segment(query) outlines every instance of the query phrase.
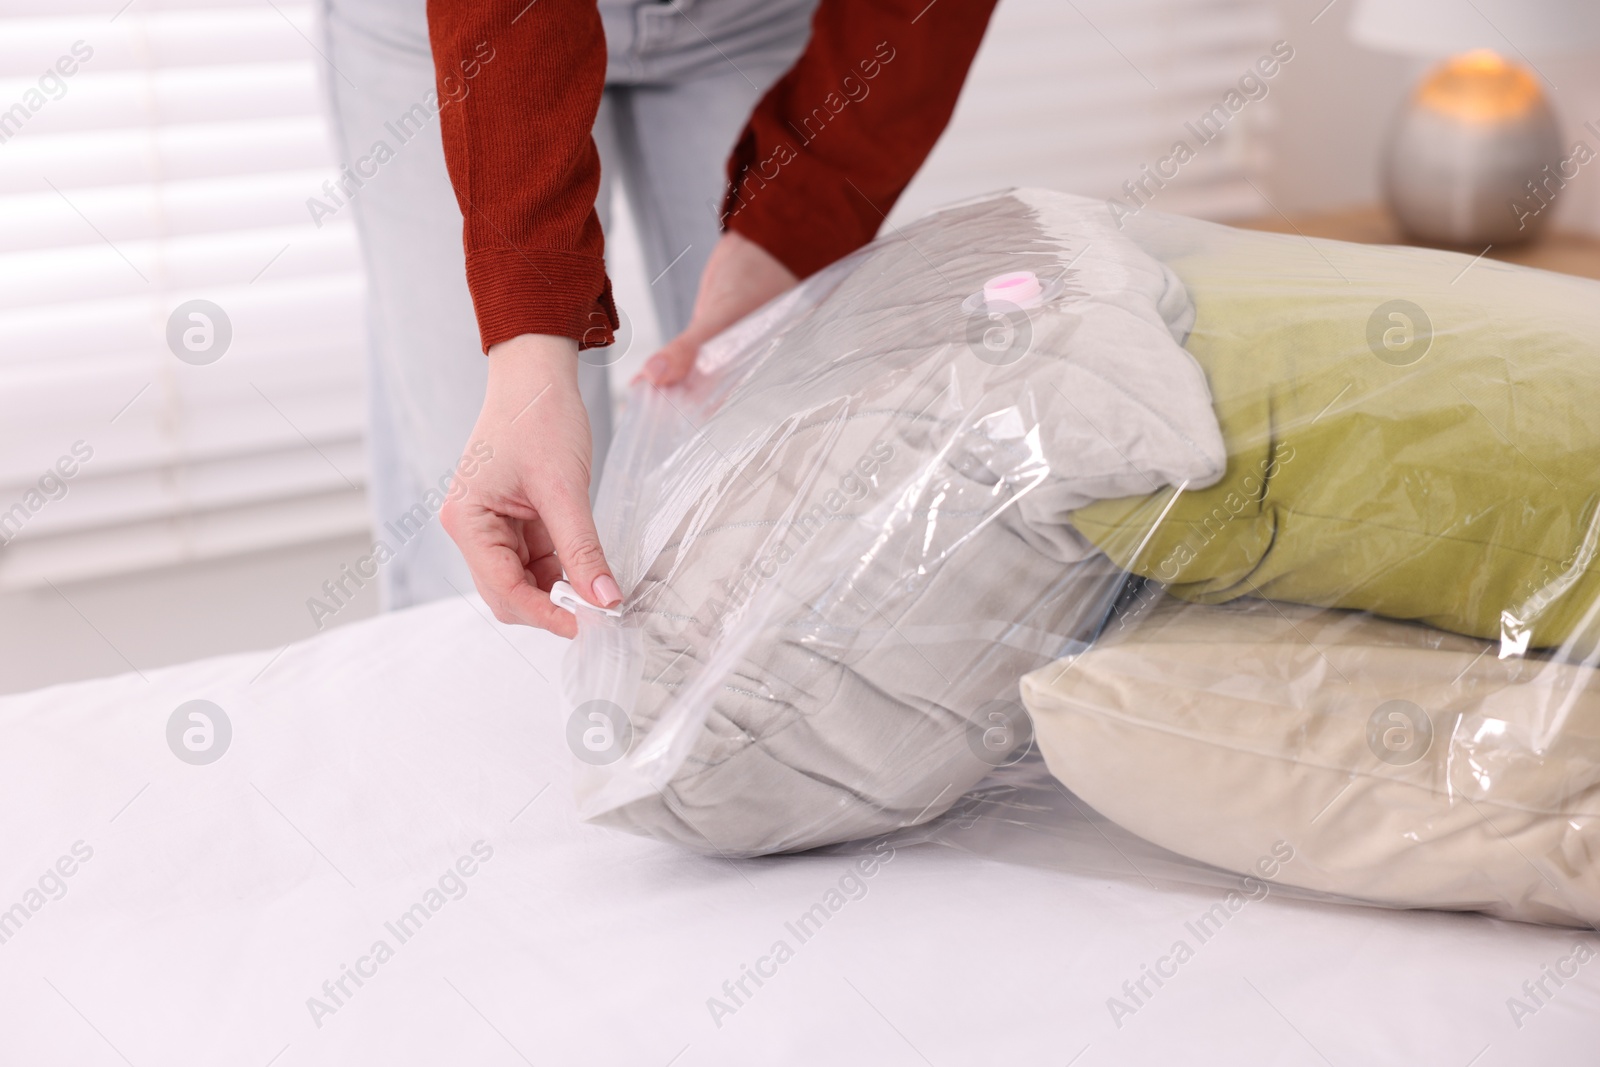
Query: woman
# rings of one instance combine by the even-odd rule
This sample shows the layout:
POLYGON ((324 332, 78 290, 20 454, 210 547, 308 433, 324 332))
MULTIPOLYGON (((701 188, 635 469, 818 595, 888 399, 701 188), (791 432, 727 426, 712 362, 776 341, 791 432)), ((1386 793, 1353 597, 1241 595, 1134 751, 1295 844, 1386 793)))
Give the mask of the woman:
MULTIPOLYGON (((621 175, 641 231, 658 317, 673 340, 647 362, 644 376, 661 388, 686 376, 703 341, 817 270, 870 240, 946 125, 996 0, 432 0, 426 7, 435 79, 436 127, 461 214, 464 263, 442 245, 437 155, 394 152, 395 180, 369 179, 356 197, 374 295, 373 410, 374 496, 379 514, 406 509, 468 443, 494 456, 453 492, 440 514, 496 618, 574 635, 576 620, 547 596, 563 569, 580 596, 605 607, 622 599, 595 532, 588 499, 594 456, 609 436, 608 354, 618 322, 603 261, 604 174, 621 175), (460 351, 462 272, 487 360, 486 375, 460 351), (465 396, 482 401, 468 433, 465 396), (425 317, 448 326, 412 329, 411 319, 425 317)), ((404 111, 417 86, 416 0, 329 0, 330 64, 346 157, 364 148, 358 128, 404 111), (384 105, 356 85, 384 87, 384 105)), ((389 605, 449 594, 451 560, 436 537, 390 568, 389 605)))

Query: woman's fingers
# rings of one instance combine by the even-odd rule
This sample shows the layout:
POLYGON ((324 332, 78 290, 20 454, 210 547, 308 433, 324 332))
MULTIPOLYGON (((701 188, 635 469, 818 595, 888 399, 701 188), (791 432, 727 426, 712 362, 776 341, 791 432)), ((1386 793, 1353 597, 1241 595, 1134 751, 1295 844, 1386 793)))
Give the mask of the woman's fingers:
POLYGON ((690 374, 703 343, 798 283, 796 276, 763 248, 733 230, 721 236, 703 272, 690 325, 648 360, 639 376, 659 387, 675 384, 690 374))
POLYGON ((577 621, 572 613, 554 604, 548 594, 530 583, 524 583, 512 589, 510 606, 516 621, 541 628, 566 638, 574 638, 577 633, 577 621))
POLYGON ((443 519, 447 531, 457 544, 471 572, 476 589, 501 622, 542 626, 549 613, 540 609, 538 601, 542 596, 544 607, 551 607, 548 596, 530 582, 530 574, 524 563, 525 549, 512 520, 489 509, 479 502, 469 498, 446 510, 443 519))
POLYGON ((565 570, 568 582, 579 595, 591 603, 603 607, 613 607, 622 601, 621 591, 609 568, 596 531, 590 507, 586 484, 580 485, 575 481, 556 479, 543 485, 538 506, 540 517, 549 533, 561 565, 565 570))
POLYGON ((675 384, 687 376, 694 364, 704 339, 695 327, 691 326, 661 349, 646 362, 641 377, 659 387, 675 384))

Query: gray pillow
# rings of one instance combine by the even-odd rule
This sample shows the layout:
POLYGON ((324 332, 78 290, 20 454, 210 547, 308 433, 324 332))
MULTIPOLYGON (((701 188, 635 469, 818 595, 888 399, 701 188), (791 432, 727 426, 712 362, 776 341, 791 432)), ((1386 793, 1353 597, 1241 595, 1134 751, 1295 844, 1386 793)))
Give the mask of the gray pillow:
POLYGON ((603 539, 628 593, 621 621, 585 612, 569 669, 569 697, 581 708, 601 699, 627 717, 628 751, 615 762, 580 768, 580 809, 596 820, 732 856, 789 851, 870 835, 937 817, 996 765, 1025 751, 1029 731, 1016 692, 1020 676, 1090 640, 1123 584, 1123 573, 1078 538, 1066 515, 1089 501, 1218 478, 1224 453, 1203 375, 1180 344, 1194 314, 1177 278, 1114 231, 1099 202, 1024 190, 955 206, 881 240, 735 329, 701 358, 712 371, 685 390, 643 391, 611 453, 598 510, 603 539), (1038 307, 984 300, 987 280, 1029 270, 1041 281, 1038 307))

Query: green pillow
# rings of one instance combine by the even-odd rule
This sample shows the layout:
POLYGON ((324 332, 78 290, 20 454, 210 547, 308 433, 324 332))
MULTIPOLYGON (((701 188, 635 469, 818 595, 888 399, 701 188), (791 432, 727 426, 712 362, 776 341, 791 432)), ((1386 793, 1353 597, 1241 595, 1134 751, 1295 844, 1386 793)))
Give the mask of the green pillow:
POLYGON ((1073 513, 1077 529, 1120 564, 1194 602, 1217 603, 1248 596, 1369 611, 1521 647, 1594 647, 1600 588, 1596 497, 1600 489, 1600 282, 1436 251, 1359 245, 1206 227, 1204 239, 1167 257, 1194 297, 1198 319, 1186 345, 1207 373, 1229 455, 1225 476, 1214 485, 1098 503, 1073 513))

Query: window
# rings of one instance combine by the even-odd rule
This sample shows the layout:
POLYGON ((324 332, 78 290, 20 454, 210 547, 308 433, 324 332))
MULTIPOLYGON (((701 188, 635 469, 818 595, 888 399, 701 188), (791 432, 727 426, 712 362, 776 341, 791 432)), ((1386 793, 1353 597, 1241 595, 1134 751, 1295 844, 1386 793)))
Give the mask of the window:
POLYGON ((365 528, 362 389, 362 281, 354 227, 346 215, 314 225, 305 204, 334 173, 312 7, 264 0, 135 0, 124 8, 73 0, 12 0, 0 22, 0 542, 0 589, 91 577, 359 532, 365 528))

